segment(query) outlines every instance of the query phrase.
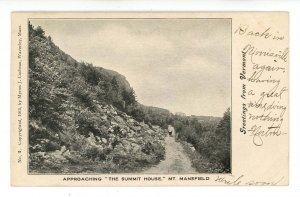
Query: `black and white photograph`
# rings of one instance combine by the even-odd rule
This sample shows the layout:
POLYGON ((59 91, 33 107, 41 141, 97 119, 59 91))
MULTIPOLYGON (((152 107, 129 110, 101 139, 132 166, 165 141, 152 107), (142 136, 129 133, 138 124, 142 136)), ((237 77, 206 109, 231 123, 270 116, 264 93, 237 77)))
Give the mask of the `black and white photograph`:
POLYGON ((64 19, 37 18, 28 20, 28 83, 29 87, 28 160, 28 174, 108 174, 112 173, 149 174, 194 174, 231 173, 231 45, 232 34, 231 19, 221 18, 135 18, 64 19))

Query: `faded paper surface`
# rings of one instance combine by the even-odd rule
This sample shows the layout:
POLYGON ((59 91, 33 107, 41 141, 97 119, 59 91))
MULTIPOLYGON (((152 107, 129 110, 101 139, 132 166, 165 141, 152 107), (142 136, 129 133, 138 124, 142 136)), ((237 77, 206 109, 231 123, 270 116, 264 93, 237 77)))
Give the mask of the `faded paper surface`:
MULTIPOLYGON (((288 185, 289 176, 288 171, 288 140, 289 136, 288 125, 288 61, 289 56, 288 35, 288 12, 231 12, 226 13, 12 13, 12 78, 11 85, 12 91, 11 98, 12 104, 11 155, 12 185, 19 186, 153 186, 182 185, 186 186, 209 185, 288 185), (166 157, 157 164, 142 171, 127 173, 95 173, 91 172, 73 173, 47 173, 31 171, 29 167, 29 95, 28 24, 29 20, 35 27, 41 23, 47 33, 47 28, 51 32, 51 24, 56 25, 52 29, 57 29, 58 36, 52 38, 59 47, 65 43, 58 44, 59 38, 66 39, 71 39, 73 34, 71 29, 68 33, 67 26, 58 23, 65 20, 72 20, 75 24, 79 21, 84 24, 92 20, 97 22, 90 27, 101 22, 115 27, 101 32, 100 36, 115 38, 114 42, 107 41, 103 38, 102 43, 107 42, 114 52, 110 54, 106 51, 106 63, 113 60, 123 66, 114 70, 122 69, 130 83, 137 87, 137 96, 141 95, 145 104, 160 107, 170 104, 169 110, 177 116, 186 116, 179 110, 195 108, 187 112, 187 116, 193 115, 215 115, 208 112, 218 114, 220 100, 214 100, 215 104, 208 102, 220 96, 224 101, 228 98, 231 111, 230 170, 222 172, 209 172, 202 173, 196 170, 193 162, 187 164, 186 168, 193 166, 191 170, 177 171, 160 171, 156 169, 169 168, 168 159, 174 154, 183 160, 191 160, 172 135, 165 135, 166 157), (163 81, 163 77, 155 79, 160 89, 166 88, 170 91, 177 86, 184 87, 179 93, 189 94, 189 88, 191 93, 186 97, 194 99, 173 102, 171 98, 178 98, 166 95, 165 103, 146 97, 147 93, 139 90, 139 84, 143 88, 142 82, 146 77, 148 72, 153 72, 156 76, 161 74, 146 66, 148 62, 161 68, 163 65, 172 70, 164 71, 169 81, 163 81), (167 29, 185 28, 178 36, 187 33, 193 36, 198 32, 203 36, 208 33, 214 36, 196 40, 186 36, 183 43, 167 29), (135 64, 129 61, 130 52, 138 49, 140 53, 133 57, 138 59, 144 67, 139 70, 135 67, 126 67, 125 62, 130 62, 127 66, 135 64), (182 54, 190 58, 179 63, 178 67, 172 66, 182 54), (115 56, 117 48, 121 50, 124 46, 128 53, 123 57, 121 53, 115 56), (201 88, 201 84, 207 89, 206 97, 201 93, 197 94, 197 90, 201 88), (154 52, 162 50, 171 52, 157 61, 161 54, 154 52), (135 37, 126 33, 130 31, 139 31, 139 36, 135 37), (161 35, 154 32, 150 35, 153 30, 163 27, 167 31, 160 30, 161 35), (218 72, 218 66, 223 64, 229 67, 218 72), (192 27, 201 24, 207 29, 203 30, 192 27), (164 42, 163 36, 173 39, 173 42, 164 42), (198 85, 197 80, 193 81, 193 77, 203 77, 198 85), (186 87, 182 86, 183 81, 192 81, 186 87), (59 29, 64 29, 68 36, 59 33, 59 29), (206 78, 202 75, 196 75, 197 72, 212 76, 206 78), (182 46, 182 50, 175 51, 174 46, 182 46), (130 69, 137 73, 133 78, 130 74, 130 69), (207 114, 194 114, 202 109, 207 114), (119 28, 127 22, 128 29, 119 28), (211 109, 205 110, 206 105, 213 105, 211 109), (200 61, 196 52, 204 57, 200 61), (153 51, 149 54, 146 50, 147 47, 153 51), (185 108, 180 108, 187 103, 191 104, 185 108), (133 22, 138 19, 142 24, 133 22), (177 78, 171 78, 171 72, 177 78), (223 94, 217 91, 225 89, 223 94), (179 85, 175 83, 182 78, 179 85), (152 19, 151 23, 143 22, 152 19), (176 85, 168 87, 168 83, 176 85), (219 87, 214 93, 214 87, 219 87), (198 99, 198 104, 192 100, 198 99), (54 23, 47 23, 50 19, 54 23), (214 29, 220 30, 219 34, 214 29), (189 45, 195 48, 189 49, 189 45), (219 28, 223 25, 224 29, 219 28)), ((81 50, 90 53, 89 46, 94 46, 92 36, 90 41, 83 42, 78 46, 81 50)), ((76 55, 76 50, 65 51, 75 59, 85 52, 76 55)), ((97 60, 86 59, 95 64, 97 60)), ((63 50, 69 46, 61 46, 63 50)), ((173 130, 169 128, 164 131, 173 130)))

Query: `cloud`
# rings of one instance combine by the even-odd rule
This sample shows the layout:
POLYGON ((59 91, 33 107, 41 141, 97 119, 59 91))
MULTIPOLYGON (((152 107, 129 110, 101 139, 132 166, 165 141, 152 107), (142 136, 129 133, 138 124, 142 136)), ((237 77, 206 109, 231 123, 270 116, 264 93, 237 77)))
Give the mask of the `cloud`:
POLYGON ((125 53, 133 53, 129 55, 138 55, 152 52, 153 53, 158 53, 158 51, 162 53, 172 50, 172 43, 167 40, 165 36, 161 36, 157 34, 146 35, 133 33, 127 28, 123 26, 115 25, 108 25, 102 30, 97 32, 91 40, 90 40, 92 44, 96 39, 99 45, 116 53, 120 55, 125 53))

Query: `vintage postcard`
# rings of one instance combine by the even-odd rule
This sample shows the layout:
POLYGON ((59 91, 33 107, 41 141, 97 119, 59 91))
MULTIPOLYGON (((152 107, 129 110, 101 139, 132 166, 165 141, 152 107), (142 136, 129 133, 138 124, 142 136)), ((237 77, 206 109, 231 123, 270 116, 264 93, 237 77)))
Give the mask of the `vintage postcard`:
POLYGON ((258 12, 148 13, 97 13, 79 12, 75 13, 49 12, 16 12, 12 14, 11 115, 11 185, 16 186, 198 186, 202 185, 263 186, 288 185, 289 181, 288 75, 289 71, 289 12, 258 12))

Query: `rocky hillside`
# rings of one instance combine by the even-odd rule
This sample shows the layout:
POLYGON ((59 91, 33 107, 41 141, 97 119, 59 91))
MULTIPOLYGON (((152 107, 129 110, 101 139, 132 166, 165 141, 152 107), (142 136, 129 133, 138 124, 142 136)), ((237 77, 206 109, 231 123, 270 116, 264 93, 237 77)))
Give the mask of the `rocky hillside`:
POLYGON ((91 172, 95 173, 135 172, 156 164, 163 159, 165 154, 164 143, 164 130, 149 123, 143 123, 142 118, 139 122, 132 116, 127 114, 137 106, 134 92, 126 78, 118 73, 75 60, 57 47, 50 37, 45 36, 45 31, 40 27, 35 28, 29 24, 29 145, 29 173, 82 173, 91 172))
MULTIPOLYGON (((99 129, 98 132, 89 131, 86 136, 74 133, 65 132, 61 132, 56 135, 54 139, 41 138, 36 140, 39 142, 30 147, 30 167, 33 172, 64 172, 104 172, 108 173, 115 172, 127 172, 138 171, 146 167, 157 163, 164 158, 164 142, 165 132, 159 127, 146 124, 136 121, 132 117, 110 105, 101 105, 95 101, 97 106, 97 113, 93 113, 93 119, 90 124, 98 124, 99 129)), ((89 111, 81 111, 83 116, 89 111)))

